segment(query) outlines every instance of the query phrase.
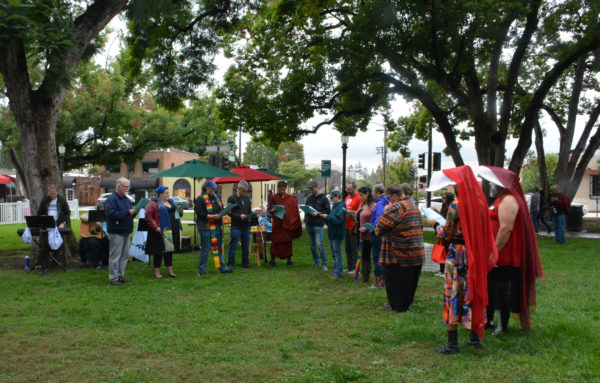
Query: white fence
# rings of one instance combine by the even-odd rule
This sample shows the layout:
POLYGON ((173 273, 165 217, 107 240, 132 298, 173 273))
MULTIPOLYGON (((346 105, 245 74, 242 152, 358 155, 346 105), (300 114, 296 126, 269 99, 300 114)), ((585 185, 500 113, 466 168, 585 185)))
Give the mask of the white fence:
MULTIPOLYGON (((0 225, 5 224, 25 223, 25 217, 32 215, 30 208, 29 201, 25 202, 7 203, 0 203, 0 225)), ((79 205, 78 200, 68 201, 71 214, 70 215, 71 219, 79 219, 79 205)))

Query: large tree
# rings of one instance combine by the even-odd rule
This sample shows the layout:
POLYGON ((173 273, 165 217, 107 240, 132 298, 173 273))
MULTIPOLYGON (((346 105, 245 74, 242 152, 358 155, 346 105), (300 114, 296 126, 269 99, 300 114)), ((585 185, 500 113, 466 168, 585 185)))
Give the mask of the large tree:
POLYGON ((7 98, 18 129, 21 154, 14 160, 22 175, 22 180, 34 210, 50 184, 58 184, 60 179, 56 147, 56 125, 65 94, 80 63, 90 58, 95 51, 93 43, 99 34, 114 17, 126 8, 129 33, 126 60, 127 73, 132 80, 145 81, 146 86, 155 90, 158 101, 171 109, 182 105, 182 99, 194 97, 198 85, 207 81, 212 70, 212 57, 218 49, 221 39, 219 32, 233 21, 235 13, 246 2, 207 0, 172 2, 157 0, 122 0, 68 1, 40 0, 0 2, 0 72, 3 83, 3 93, 7 98), (150 79, 144 77, 149 73, 153 75, 150 79))
POLYGON ((473 138, 480 163, 503 166, 505 157, 505 141, 510 136, 519 137, 519 143, 511 157, 510 168, 518 172, 531 145, 533 129, 548 92, 563 74, 582 57, 600 46, 600 29, 597 0, 544 1, 540 0, 473 1, 453 0, 400 1, 384 0, 335 0, 316 2, 282 1, 266 2, 259 16, 249 16, 240 35, 250 41, 246 44, 238 44, 236 53, 237 65, 226 75, 226 86, 219 91, 223 101, 223 112, 231 122, 243 125, 246 132, 263 134, 270 140, 296 139, 304 134, 316 132, 321 125, 334 124, 341 132, 353 134, 358 129, 365 129, 373 113, 386 108, 391 98, 398 96, 420 103, 429 112, 445 139, 448 151, 457 166, 463 163, 457 136, 473 138), (551 53, 546 70, 535 72, 523 67, 527 62, 536 65, 535 56, 541 48, 551 53), (316 123, 301 125, 316 117, 316 123))

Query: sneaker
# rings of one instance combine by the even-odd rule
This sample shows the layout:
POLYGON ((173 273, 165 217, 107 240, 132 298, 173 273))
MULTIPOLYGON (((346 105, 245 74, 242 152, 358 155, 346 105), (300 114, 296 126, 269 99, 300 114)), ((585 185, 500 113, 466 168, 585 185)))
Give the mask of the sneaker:
POLYGON ((439 272, 438 272, 433 275, 437 277, 441 277, 443 278, 445 277, 445 273, 439 272))
POLYGON ((369 285, 367 288, 371 289, 375 289, 378 288, 377 284, 371 284, 373 285, 369 285))
POLYGON ((97 270, 102 270, 102 267, 100 266, 98 266, 93 269, 97 270))
POLYGON ((123 283, 122 281, 118 280, 111 280, 110 279, 109 284, 115 286, 122 285, 123 283))
POLYGON ((130 280, 125 278, 124 276, 120 276, 118 279, 118 281, 122 282, 123 283, 127 283, 131 282, 130 280))
POLYGON ((347 273, 352 275, 356 273, 355 272, 354 270, 350 270, 348 271, 347 272, 347 273))
POLYGON ((333 279, 339 279, 343 277, 339 277, 332 274, 333 275, 328 275, 328 278, 333 279))
POLYGON ((204 272, 198 272, 197 275, 198 277, 202 277, 207 274, 204 272))
POLYGON ((322 266, 322 271, 323 271, 327 272, 328 270, 327 266, 322 266))

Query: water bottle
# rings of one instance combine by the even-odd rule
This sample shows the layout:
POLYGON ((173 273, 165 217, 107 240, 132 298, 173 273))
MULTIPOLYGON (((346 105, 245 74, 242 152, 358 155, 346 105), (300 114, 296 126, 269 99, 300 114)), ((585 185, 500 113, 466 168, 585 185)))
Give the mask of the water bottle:
POLYGON ((25 262, 24 269, 26 270, 30 270, 30 258, 27 254, 27 256, 25 256, 25 262))

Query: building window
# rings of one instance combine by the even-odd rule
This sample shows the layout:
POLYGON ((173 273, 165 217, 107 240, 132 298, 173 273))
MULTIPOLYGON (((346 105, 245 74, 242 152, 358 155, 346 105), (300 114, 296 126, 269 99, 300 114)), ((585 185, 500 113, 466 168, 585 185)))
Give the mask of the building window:
POLYGON ((66 194, 68 202, 69 201, 73 201, 75 199, 74 194, 74 189, 66 189, 66 194))
POLYGON ((600 175, 591 175, 590 178, 590 196, 596 196, 600 197, 600 175))

